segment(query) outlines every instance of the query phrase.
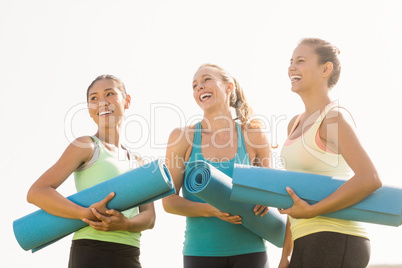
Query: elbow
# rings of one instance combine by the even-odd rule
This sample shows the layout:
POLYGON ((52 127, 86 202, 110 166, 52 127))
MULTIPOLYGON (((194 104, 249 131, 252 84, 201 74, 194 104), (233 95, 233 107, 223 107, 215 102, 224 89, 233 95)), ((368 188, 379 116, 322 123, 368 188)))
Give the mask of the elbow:
POLYGON ((372 172, 374 173, 367 174, 364 176, 366 179, 366 184, 368 188, 372 192, 376 191, 378 189, 383 185, 381 180, 377 172, 372 172))
POLYGON ((362 185, 367 193, 372 193, 381 187, 382 187, 383 184, 381 180, 379 175, 376 170, 370 170, 372 171, 367 170, 366 172, 363 172, 355 175, 358 179, 359 184, 362 185))
POLYGON ((163 209, 166 211, 164 212, 170 213, 172 214, 174 210, 172 206, 170 201, 171 197, 166 197, 162 199, 162 201, 163 209))
POLYGON ((153 217, 153 218, 150 222, 148 226, 148 229, 153 229, 155 225, 156 219, 156 217, 153 217))
POLYGON ((372 178, 373 184, 373 186, 375 189, 376 190, 381 187, 383 186, 383 184, 378 174, 376 173, 374 173, 372 177, 374 178, 372 178))
POLYGON ((148 219, 148 221, 146 227, 143 229, 146 230, 148 229, 149 230, 154 228, 156 220, 156 214, 154 210, 153 212, 148 219))
POLYGON ((27 202, 33 204, 35 203, 35 192, 32 188, 32 186, 28 191, 26 198, 27 202))

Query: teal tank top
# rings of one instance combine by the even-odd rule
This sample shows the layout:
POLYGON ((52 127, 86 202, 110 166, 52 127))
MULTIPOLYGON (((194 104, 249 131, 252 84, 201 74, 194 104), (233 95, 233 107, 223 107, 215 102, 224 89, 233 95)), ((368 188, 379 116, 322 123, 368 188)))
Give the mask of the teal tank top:
MULTIPOLYGON (((187 217, 186 221, 185 238, 183 250, 183 255, 188 256, 229 256, 266 251, 264 240, 241 225, 232 224, 215 217, 187 217)), ((230 160, 222 162, 214 162, 206 160, 202 155, 201 148, 201 122, 198 122, 195 127, 194 140, 191 154, 188 162, 202 160, 207 162, 232 178, 234 165, 236 163, 240 164, 251 165, 249 157, 247 153, 240 125, 236 124, 238 139, 238 148, 236 156, 230 160)), ((194 202, 205 202, 189 192, 183 186, 183 197, 194 202)))

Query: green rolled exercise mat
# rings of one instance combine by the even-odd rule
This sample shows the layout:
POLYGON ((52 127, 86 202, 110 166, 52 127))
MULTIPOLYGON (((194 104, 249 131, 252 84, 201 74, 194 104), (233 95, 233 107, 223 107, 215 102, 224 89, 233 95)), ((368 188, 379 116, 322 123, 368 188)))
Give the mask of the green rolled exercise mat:
POLYGON ((280 216, 270 212, 266 215, 264 217, 256 216, 253 211, 255 204, 251 204, 240 202, 231 201, 230 199, 232 188, 232 179, 228 176, 211 165, 204 161, 197 161, 188 163, 189 169, 186 174, 184 183, 187 190, 196 196, 222 211, 234 215, 240 215, 242 218, 242 225, 249 230, 278 247, 283 247, 285 231, 285 221, 280 216))
MULTIPOLYGON (((89 188, 69 196, 68 199, 81 206, 88 207, 93 204, 102 200, 111 192, 115 192, 115 196, 107 205, 108 209, 113 209, 121 211, 148 203, 175 193, 174 185, 169 172, 164 163, 159 159, 115 177, 89 188)), ((13 226, 15 236, 22 249, 34 252, 88 225, 79 219, 72 219, 60 217, 50 214, 41 209, 14 221, 13 226)))
MULTIPOLYGON (((242 202, 255 203, 272 207, 283 208, 288 208, 293 205, 293 201, 286 190, 287 186, 291 187, 299 197, 305 200, 310 204, 314 204, 327 197, 343 184, 345 180, 333 177, 306 173, 271 169, 241 165, 235 165, 233 176, 233 187, 231 200, 242 202)), ((383 186, 372 194, 361 201, 347 208, 334 212, 323 215, 329 217, 348 220, 395 226, 401 225, 402 221, 402 189, 388 186, 383 186)))

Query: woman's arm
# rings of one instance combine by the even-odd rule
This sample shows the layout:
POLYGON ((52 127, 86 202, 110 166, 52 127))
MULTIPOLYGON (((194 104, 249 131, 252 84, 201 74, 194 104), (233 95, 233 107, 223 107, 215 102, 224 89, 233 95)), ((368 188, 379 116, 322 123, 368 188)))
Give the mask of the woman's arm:
POLYGON ((288 209, 279 211, 285 213, 295 218, 309 218, 339 210, 350 206, 360 201, 372 193, 382 185, 380 178, 371 160, 361 144, 351 124, 349 124, 344 115, 338 111, 333 110, 329 112, 320 129, 320 136, 324 144, 335 153, 341 154, 354 173, 354 175, 333 193, 329 196, 321 201, 313 205, 309 205, 295 195, 292 189, 288 189, 289 193, 295 201, 295 205, 288 209))
POLYGON ((289 266, 291 256, 293 249, 293 245, 292 234, 291 234, 289 218, 287 220, 286 227, 284 243, 282 251, 282 254, 278 268, 288 268, 289 266))
MULTIPOLYGON (((54 215, 67 218, 79 219, 86 218, 96 219, 89 208, 82 207, 69 200, 56 191, 56 190, 78 167, 87 161, 92 157, 93 150, 93 140, 89 137, 82 137, 77 139, 68 146, 57 162, 42 175, 38 179, 30 188, 27 195, 27 201, 41 208, 47 212, 54 215)), ((113 196, 108 194, 108 197, 96 205, 98 209, 102 210, 102 208, 113 196)))
MULTIPOLYGON (((250 160, 253 166, 258 166, 262 167, 271 168, 272 164, 271 146, 269 141, 267 137, 260 128, 252 128, 246 130, 243 135, 245 138, 246 148, 250 158, 250 160)), ((268 212, 268 207, 260 205, 256 205, 253 210, 256 215, 260 215, 261 217, 265 216, 268 212)))
POLYGON ((224 213, 207 203, 193 202, 184 198, 179 195, 181 188, 183 185, 185 169, 185 162, 187 154, 189 153, 192 147, 192 140, 189 136, 190 129, 188 128, 180 129, 182 128, 178 128, 173 130, 169 138, 166 153, 166 158, 165 162, 169 170, 175 185, 176 192, 175 194, 162 199, 164 210, 169 213, 190 217, 217 217, 223 220, 233 223, 240 224, 241 216, 231 216, 227 213, 224 213))
POLYGON ((257 166, 271 168, 272 164, 272 158, 271 145, 267 137, 263 131, 258 127, 255 128, 247 129, 244 133, 245 142, 247 151, 249 155, 252 166, 257 166))
MULTIPOLYGON (((289 217, 287 217, 285 236, 280 263, 279 262, 278 268, 288 268, 290 263, 290 259, 293 251, 293 245, 292 234, 290 228, 290 224, 289 217)), ((295 122, 298 116, 294 116, 290 121, 288 125, 287 131, 288 135, 289 136, 295 122)))
POLYGON ((98 221, 94 221, 84 218, 83 221, 90 225, 93 228, 100 231, 113 231, 117 230, 133 232, 140 232, 154 227, 156 216, 153 202, 145 204, 139 207, 139 214, 129 219, 122 213, 116 210, 111 209, 106 211, 104 214, 99 213, 95 208, 92 208, 92 213, 97 217, 98 221))

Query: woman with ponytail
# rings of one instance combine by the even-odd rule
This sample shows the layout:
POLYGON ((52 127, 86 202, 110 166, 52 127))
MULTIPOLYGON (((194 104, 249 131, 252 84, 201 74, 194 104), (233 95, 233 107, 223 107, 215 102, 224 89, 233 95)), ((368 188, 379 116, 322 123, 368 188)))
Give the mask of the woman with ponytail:
POLYGON ((346 109, 339 106, 337 101, 332 100, 330 92, 339 79, 341 70, 340 61, 338 57, 339 49, 327 41, 317 38, 307 38, 302 40, 293 52, 288 70, 288 74, 291 84, 291 90, 299 95, 304 104, 306 110, 292 119, 288 126, 288 137, 283 146, 281 156, 286 170, 303 172, 341 178, 345 178, 346 182, 334 192, 319 202, 312 205, 299 198, 293 189, 286 188, 293 201, 293 206, 279 212, 288 216, 286 235, 279 268, 319 267, 332 268, 338 267, 353 268, 360 268, 367 267, 370 257, 370 241, 364 227, 357 222, 326 217, 322 215, 346 208, 362 200, 383 185, 372 161, 358 139, 352 119, 346 109))
MULTIPOLYGON (((264 240, 241 226, 242 220, 239 215, 231 215, 224 211, 219 210, 188 192, 182 185, 184 180, 186 170, 185 163, 200 160, 204 160, 227 175, 232 177, 234 163, 267 167, 271 165, 270 145, 257 120, 252 120, 253 113, 245 98, 243 90, 235 78, 219 66, 211 64, 204 64, 199 67, 193 78, 193 96, 197 104, 203 111, 204 115, 202 120, 194 125, 174 129, 169 138, 166 154, 166 162, 177 190, 176 194, 163 199, 163 205, 166 212, 187 217, 183 253, 184 268, 206 267, 210 268, 241 267, 268 268, 268 262, 264 240), (236 119, 232 118, 231 107, 236 110, 236 119), (184 190, 181 197, 180 189, 184 190)), ((256 216, 261 217, 265 216, 268 211, 267 207, 256 205, 253 210, 256 216)))

